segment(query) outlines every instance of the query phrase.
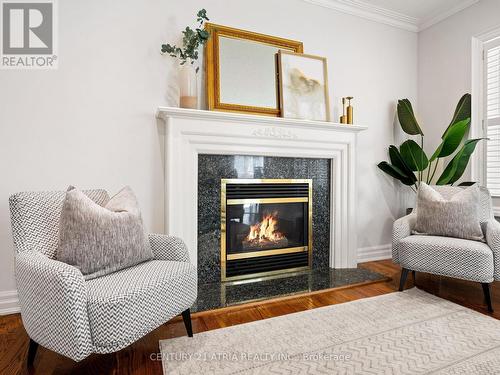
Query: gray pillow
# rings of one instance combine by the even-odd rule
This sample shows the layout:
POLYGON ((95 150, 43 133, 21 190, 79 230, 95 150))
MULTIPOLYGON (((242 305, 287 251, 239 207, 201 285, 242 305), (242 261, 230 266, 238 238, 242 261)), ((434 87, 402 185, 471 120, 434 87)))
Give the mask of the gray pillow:
POLYGON ((467 239, 480 241, 484 241, 484 236, 481 229, 479 208, 480 206, 480 191, 477 184, 467 188, 453 195, 449 201, 445 199, 435 190, 423 182, 419 188, 417 195, 416 223, 413 232, 415 234, 422 234, 443 236, 467 239))
POLYGON ((153 255, 146 237, 144 233, 142 220, 136 197, 129 187, 125 187, 113 197, 109 201, 104 207, 97 204, 76 188, 70 186, 66 194, 61 214, 59 230, 59 243, 55 259, 79 268, 87 281, 137 264, 151 259, 153 255))

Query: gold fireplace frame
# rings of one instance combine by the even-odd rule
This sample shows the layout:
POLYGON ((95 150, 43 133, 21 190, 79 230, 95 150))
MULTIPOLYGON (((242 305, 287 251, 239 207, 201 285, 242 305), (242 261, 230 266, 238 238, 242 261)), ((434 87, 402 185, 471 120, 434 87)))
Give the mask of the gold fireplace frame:
POLYGON ((313 213, 312 200, 312 179, 221 179, 221 238, 220 242, 221 258, 221 281, 233 281, 245 279, 252 279, 265 278, 286 273, 295 273, 310 270, 312 265, 312 217, 313 213), (227 255, 226 250, 226 225, 227 205, 249 203, 292 203, 295 202, 308 202, 308 233, 307 246, 295 247, 279 249, 265 250, 227 255), (282 270, 269 271, 238 276, 226 277, 226 259, 231 260, 290 253, 295 253, 298 252, 308 252, 308 266, 290 268, 282 270), (234 199, 226 200, 226 185, 233 183, 249 184, 272 183, 288 184, 299 183, 308 183, 308 197, 274 198, 246 199, 234 199))

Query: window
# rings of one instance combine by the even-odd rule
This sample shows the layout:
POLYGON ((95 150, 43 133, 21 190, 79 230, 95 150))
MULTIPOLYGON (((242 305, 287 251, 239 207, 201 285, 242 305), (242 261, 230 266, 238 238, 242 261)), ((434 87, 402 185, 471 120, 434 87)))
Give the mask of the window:
POLYGON ((484 45, 484 92, 483 96, 484 100, 484 111, 483 115, 484 123, 484 129, 485 135, 490 139, 486 142, 485 149, 485 176, 486 184, 493 196, 500 196, 500 40, 497 39, 484 45))

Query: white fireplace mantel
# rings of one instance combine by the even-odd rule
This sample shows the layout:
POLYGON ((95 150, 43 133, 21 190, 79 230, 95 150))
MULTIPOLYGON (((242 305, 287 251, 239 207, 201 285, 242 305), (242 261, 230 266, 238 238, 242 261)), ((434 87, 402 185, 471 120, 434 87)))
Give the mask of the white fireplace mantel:
POLYGON ((158 107, 157 117, 165 121, 165 233, 182 237, 189 248, 191 261, 197 265, 197 200, 198 154, 239 155, 324 158, 331 160, 331 211, 330 268, 351 268, 357 266, 356 201, 356 139, 359 132, 366 129, 365 126, 341 124, 219 112, 163 107, 158 107))

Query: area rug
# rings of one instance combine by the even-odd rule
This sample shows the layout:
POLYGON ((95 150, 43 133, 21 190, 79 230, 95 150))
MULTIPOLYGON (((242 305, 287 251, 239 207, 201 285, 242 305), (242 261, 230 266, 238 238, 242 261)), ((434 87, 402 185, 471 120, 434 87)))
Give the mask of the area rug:
POLYGON ((164 375, 177 374, 498 374, 500 370, 500 321, 414 288, 409 290, 306 311, 196 334, 194 338, 182 337, 159 341, 164 375))

